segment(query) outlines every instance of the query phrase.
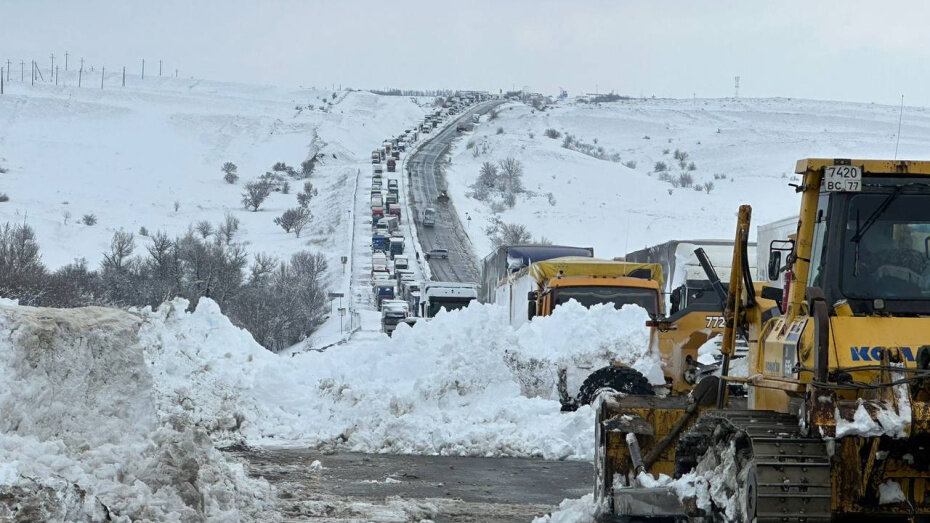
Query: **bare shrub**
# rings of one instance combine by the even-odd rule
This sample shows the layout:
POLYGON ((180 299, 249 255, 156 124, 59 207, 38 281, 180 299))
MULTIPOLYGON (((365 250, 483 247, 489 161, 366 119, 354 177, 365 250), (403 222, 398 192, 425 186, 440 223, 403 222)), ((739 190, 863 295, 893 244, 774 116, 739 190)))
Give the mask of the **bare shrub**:
POLYGON ((661 161, 659 161, 655 163, 653 171, 656 172, 664 172, 668 170, 668 167, 666 163, 661 161))
POLYGON ((715 185, 713 182, 709 181, 704 183, 703 187, 704 191, 708 194, 714 189, 715 185))
POLYGON ((250 209, 254 212, 256 212, 271 193, 271 185, 263 181, 257 181, 255 182, 250 182, 245 185, 245 191, 242 196, 242 202, 246 209, 250 209))
POLYGON ((552 128, 547 128, 544 133, 546 137, 553 139, 557 139, 562 137, 562 133, 556 129, 552 128))
POLYGON ((288 233, 294 231, 298 239, 302 230, 311 221, 311 213, 306 207, 298 206, 298 207, 286 210, 281 216, 274 219, 274 223, 278 225, 288 233))
POLYGON ((682 187, 691 187, 694 182, 694 177, 689 173, 681 173, 678 178, 678 184, 682 187))
POLYGON ((97 224, 97 218, 95 214, 86 214, 82 216, 81 223, 88 226, 92 226, 97 224))
POLYGON ((236 183, 238 181, 239 177, 237 173, 237 167, 234 163, 230 162, 225 162, 221 169, 224 173, 224 179, 227 183, 232 184, 236 183))
POLYGON ((633 160, 629 160, 631 161, 624 162, 623 165, 631 169, 636 169, 637 165, 637 162, 633 160))
POLYGON ((503 127, 498 127, 496 134, 499 135, 504 134, 505 131, 504 131, 503 127))

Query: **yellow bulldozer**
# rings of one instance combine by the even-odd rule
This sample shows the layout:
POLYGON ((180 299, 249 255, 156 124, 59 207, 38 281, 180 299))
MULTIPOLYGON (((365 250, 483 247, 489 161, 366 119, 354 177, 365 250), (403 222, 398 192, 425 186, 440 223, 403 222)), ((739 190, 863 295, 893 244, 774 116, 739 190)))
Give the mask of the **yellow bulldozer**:
POLYGON ((773 242, 769 280, 787 270, 790 283, 784 314, 766 317, 766 298, 778 299, 775 289, 761 290, 752 281, 746 257, 751 209, 745 205, 739 211, 732 267, 724 312, 722 377, 702 379, 689 395, 661 397, 605 392, 597 398, 595 493, 601 521, 661 520, 682 521, 799 522, 890 520, 920 521, 930 514, 930 162, 833 159, 807 159, 797 162, 801 203, 797 232, 787 249, 773 242), (727 376, 738 332, 748 339, 748 378, 727 376), (748 398, 731 398, 727 385, 739 382, 748 387, 748 398), (776 251, 788 253, 783 267, 776 251))

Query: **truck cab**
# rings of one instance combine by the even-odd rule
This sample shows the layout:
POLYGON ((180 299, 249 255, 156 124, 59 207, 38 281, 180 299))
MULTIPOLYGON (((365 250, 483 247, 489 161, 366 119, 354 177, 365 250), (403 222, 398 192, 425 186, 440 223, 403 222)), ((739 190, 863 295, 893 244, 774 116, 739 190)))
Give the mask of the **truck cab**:
POLYGON ((421 316, 428 318, 432 318, 441 310, 451 311, 467 307, 470 302, 477 299, 477 285, 473 283, 449 282, 431 282, 425 283, 423 300, 420 304, 421 316))
POLYGON ((618 310, 625 305, 637 305, 643 308, 653 317, 659 317, 664 313, 658 281, 638 277, 582 276, 565 276, 548 281, 544 289, 535 293, 530 297, 535 298, 530 307, 530 317, 537 315, 550 315, 556 307, 574 300, 586 307, 598 304, 611 304, 618 310))

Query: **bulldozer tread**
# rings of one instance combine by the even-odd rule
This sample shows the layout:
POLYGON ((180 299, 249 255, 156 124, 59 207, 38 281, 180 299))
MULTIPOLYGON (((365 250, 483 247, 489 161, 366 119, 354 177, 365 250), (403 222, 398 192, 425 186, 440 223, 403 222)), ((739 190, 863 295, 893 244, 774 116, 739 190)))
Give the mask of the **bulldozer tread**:
POLYGON ((587 377, 580 388, 578 396, 578 405, 585 405, 590 404, 601 389, 612 389, 618 392, 634 395, 654 395, 654 390, 648 380, 638 371, 630 367, 615 365, 598 369, 587 377))
POLYGON ((818 438, 805 437, 800 433, 797 417, 777 412, 748 410, 744 411, 710 411, 701 416, 692 428, 680 438, 676 451, 675 476, 679 477, 692 470, 708 454, 722 448, 735 448, 735 458, 741 470, 752 468, 751 474, 742 474, 737 477, 739 492, 751 520, 757 522, 814 522, 831 520, 831 474, 830 459, 825 442, 818 438))

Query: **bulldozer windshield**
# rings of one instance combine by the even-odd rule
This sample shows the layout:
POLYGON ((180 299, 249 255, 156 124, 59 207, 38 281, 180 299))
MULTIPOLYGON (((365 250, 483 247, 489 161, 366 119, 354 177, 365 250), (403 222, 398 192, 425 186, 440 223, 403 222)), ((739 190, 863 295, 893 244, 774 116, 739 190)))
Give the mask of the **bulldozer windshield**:
POLYGON ((843 242, 843 266, 840 289, 848 298, 902 300, 930 300, 930 194, 925 186, 919 194, 903 193, 899 189, 890 193, 865 193, 852 195, 848 201, 843 242))
POLYGON ((586 307, 598 304, 612 303, 617 310, 624 305, 630 304, 637 305, 647 310, 649 314, 654 316, 658 314, 658 294, 654 289, 644 288, 608 286, 575 286, 558 288, 553 291, 554 305, 557 306, 568 302, 573 299, 586 307))

